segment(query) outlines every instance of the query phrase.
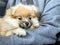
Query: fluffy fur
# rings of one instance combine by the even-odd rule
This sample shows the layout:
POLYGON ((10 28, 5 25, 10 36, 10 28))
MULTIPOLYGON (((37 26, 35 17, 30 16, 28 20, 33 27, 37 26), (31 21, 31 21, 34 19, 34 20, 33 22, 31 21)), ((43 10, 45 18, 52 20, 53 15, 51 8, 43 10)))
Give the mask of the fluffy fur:
POLYGON ((4 17, 2 18, 0 18, 0 35, 3 36, 9 36, 13 34, 15 34, 21 36, 21 35, 24 36, 26 35, 26 31, 24 30, 29 29, 33 29, 37 27, 39 27, 38 14, 38 8, 32 5, 27 5, 19 4, 17 5, 12 7, 6 10, 6 13, 4 17))

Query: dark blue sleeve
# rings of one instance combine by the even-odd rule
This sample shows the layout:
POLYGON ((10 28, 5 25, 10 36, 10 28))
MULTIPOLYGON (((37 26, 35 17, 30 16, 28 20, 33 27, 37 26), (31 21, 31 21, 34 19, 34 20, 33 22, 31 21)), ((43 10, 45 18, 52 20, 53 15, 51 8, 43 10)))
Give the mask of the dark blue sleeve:
POLYGON ((18 37, 14 35, 14 36, 7 37, 3 38, 1 36, 0 41, 1 41, 0 44, 0 45, 4 44, 3 45, 7 44, 5 45, 9 44, 7 45, 40 45, 47 44, 51 44, 56 42, 56 35, 59 31, 60 33, 60 0, 39 0, 39 9, 41 9, 41 21, 40 22, 41 24, 39 28, 32 30, 27 30, 27 36, 23 37, 18 37), (1 39, 1 38, 2 38, 3 39, 1 39))
POLYGON ((3 16, 5 12, 6 8, 6 5, 8 0, 0 0, 0 16, 3 16))

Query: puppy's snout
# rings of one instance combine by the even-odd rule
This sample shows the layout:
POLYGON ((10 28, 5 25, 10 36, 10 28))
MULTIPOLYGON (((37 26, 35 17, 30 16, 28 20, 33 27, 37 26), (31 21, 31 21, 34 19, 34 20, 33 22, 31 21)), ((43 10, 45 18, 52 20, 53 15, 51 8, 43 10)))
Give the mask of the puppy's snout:
POLYGON ((29 22, 24 22, 18 26, 21 26, 19 27, 26 29, 31 27, 31 23, 29 22))

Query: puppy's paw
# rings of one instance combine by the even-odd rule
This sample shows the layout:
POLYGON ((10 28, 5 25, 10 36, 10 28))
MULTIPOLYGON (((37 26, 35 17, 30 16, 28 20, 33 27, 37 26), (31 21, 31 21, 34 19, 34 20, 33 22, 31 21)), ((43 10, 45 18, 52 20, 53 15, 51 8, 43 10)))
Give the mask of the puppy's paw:
POLYGON ((14 33, 19 36, 26 36, 26 31, 23 29, 16 29, 18 30, 14 30, 14 33))
POLYGON ((18 36, 23 37, 21 36, 26 36, 26 31, 24 30, 19 30, 18 35, 18 36))

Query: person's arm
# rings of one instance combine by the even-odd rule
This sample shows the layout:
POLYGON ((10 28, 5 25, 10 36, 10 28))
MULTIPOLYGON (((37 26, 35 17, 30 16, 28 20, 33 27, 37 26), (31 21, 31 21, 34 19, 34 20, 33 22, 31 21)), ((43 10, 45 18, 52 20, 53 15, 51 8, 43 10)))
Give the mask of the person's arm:
POLYGON ((3 44, 2 42, 4 42, 5 41, 5 43, 3 43, 7 45, 7 42, 9 45, 11 44, 11 45, 43 45, 43 44, 52 44, 52 43, 55 43, 56 40, 56 35, 57 33, 60 32, 60 0, 40 0, 41 3, 38 4, 44 5, 42 7, 40 6, 41 9, 42 11, 42 15, 41 15, 42 17, 41 17, 41 22, 40 22, 41 24, 39 28, 33 30, 26 30, 27 31, 27 36, 24 37, 19 37, 15 35, 8 38, 5 38, 5 40, 3 40, 3 38, 1 40, 2 41, 0 44, 2 45, 3 44), (42 4, 41 3, 42 3, 42 4), (43 8, 43 9, 42 9, 43 8), (1 43, 2 43, 2 44, 1 43))

